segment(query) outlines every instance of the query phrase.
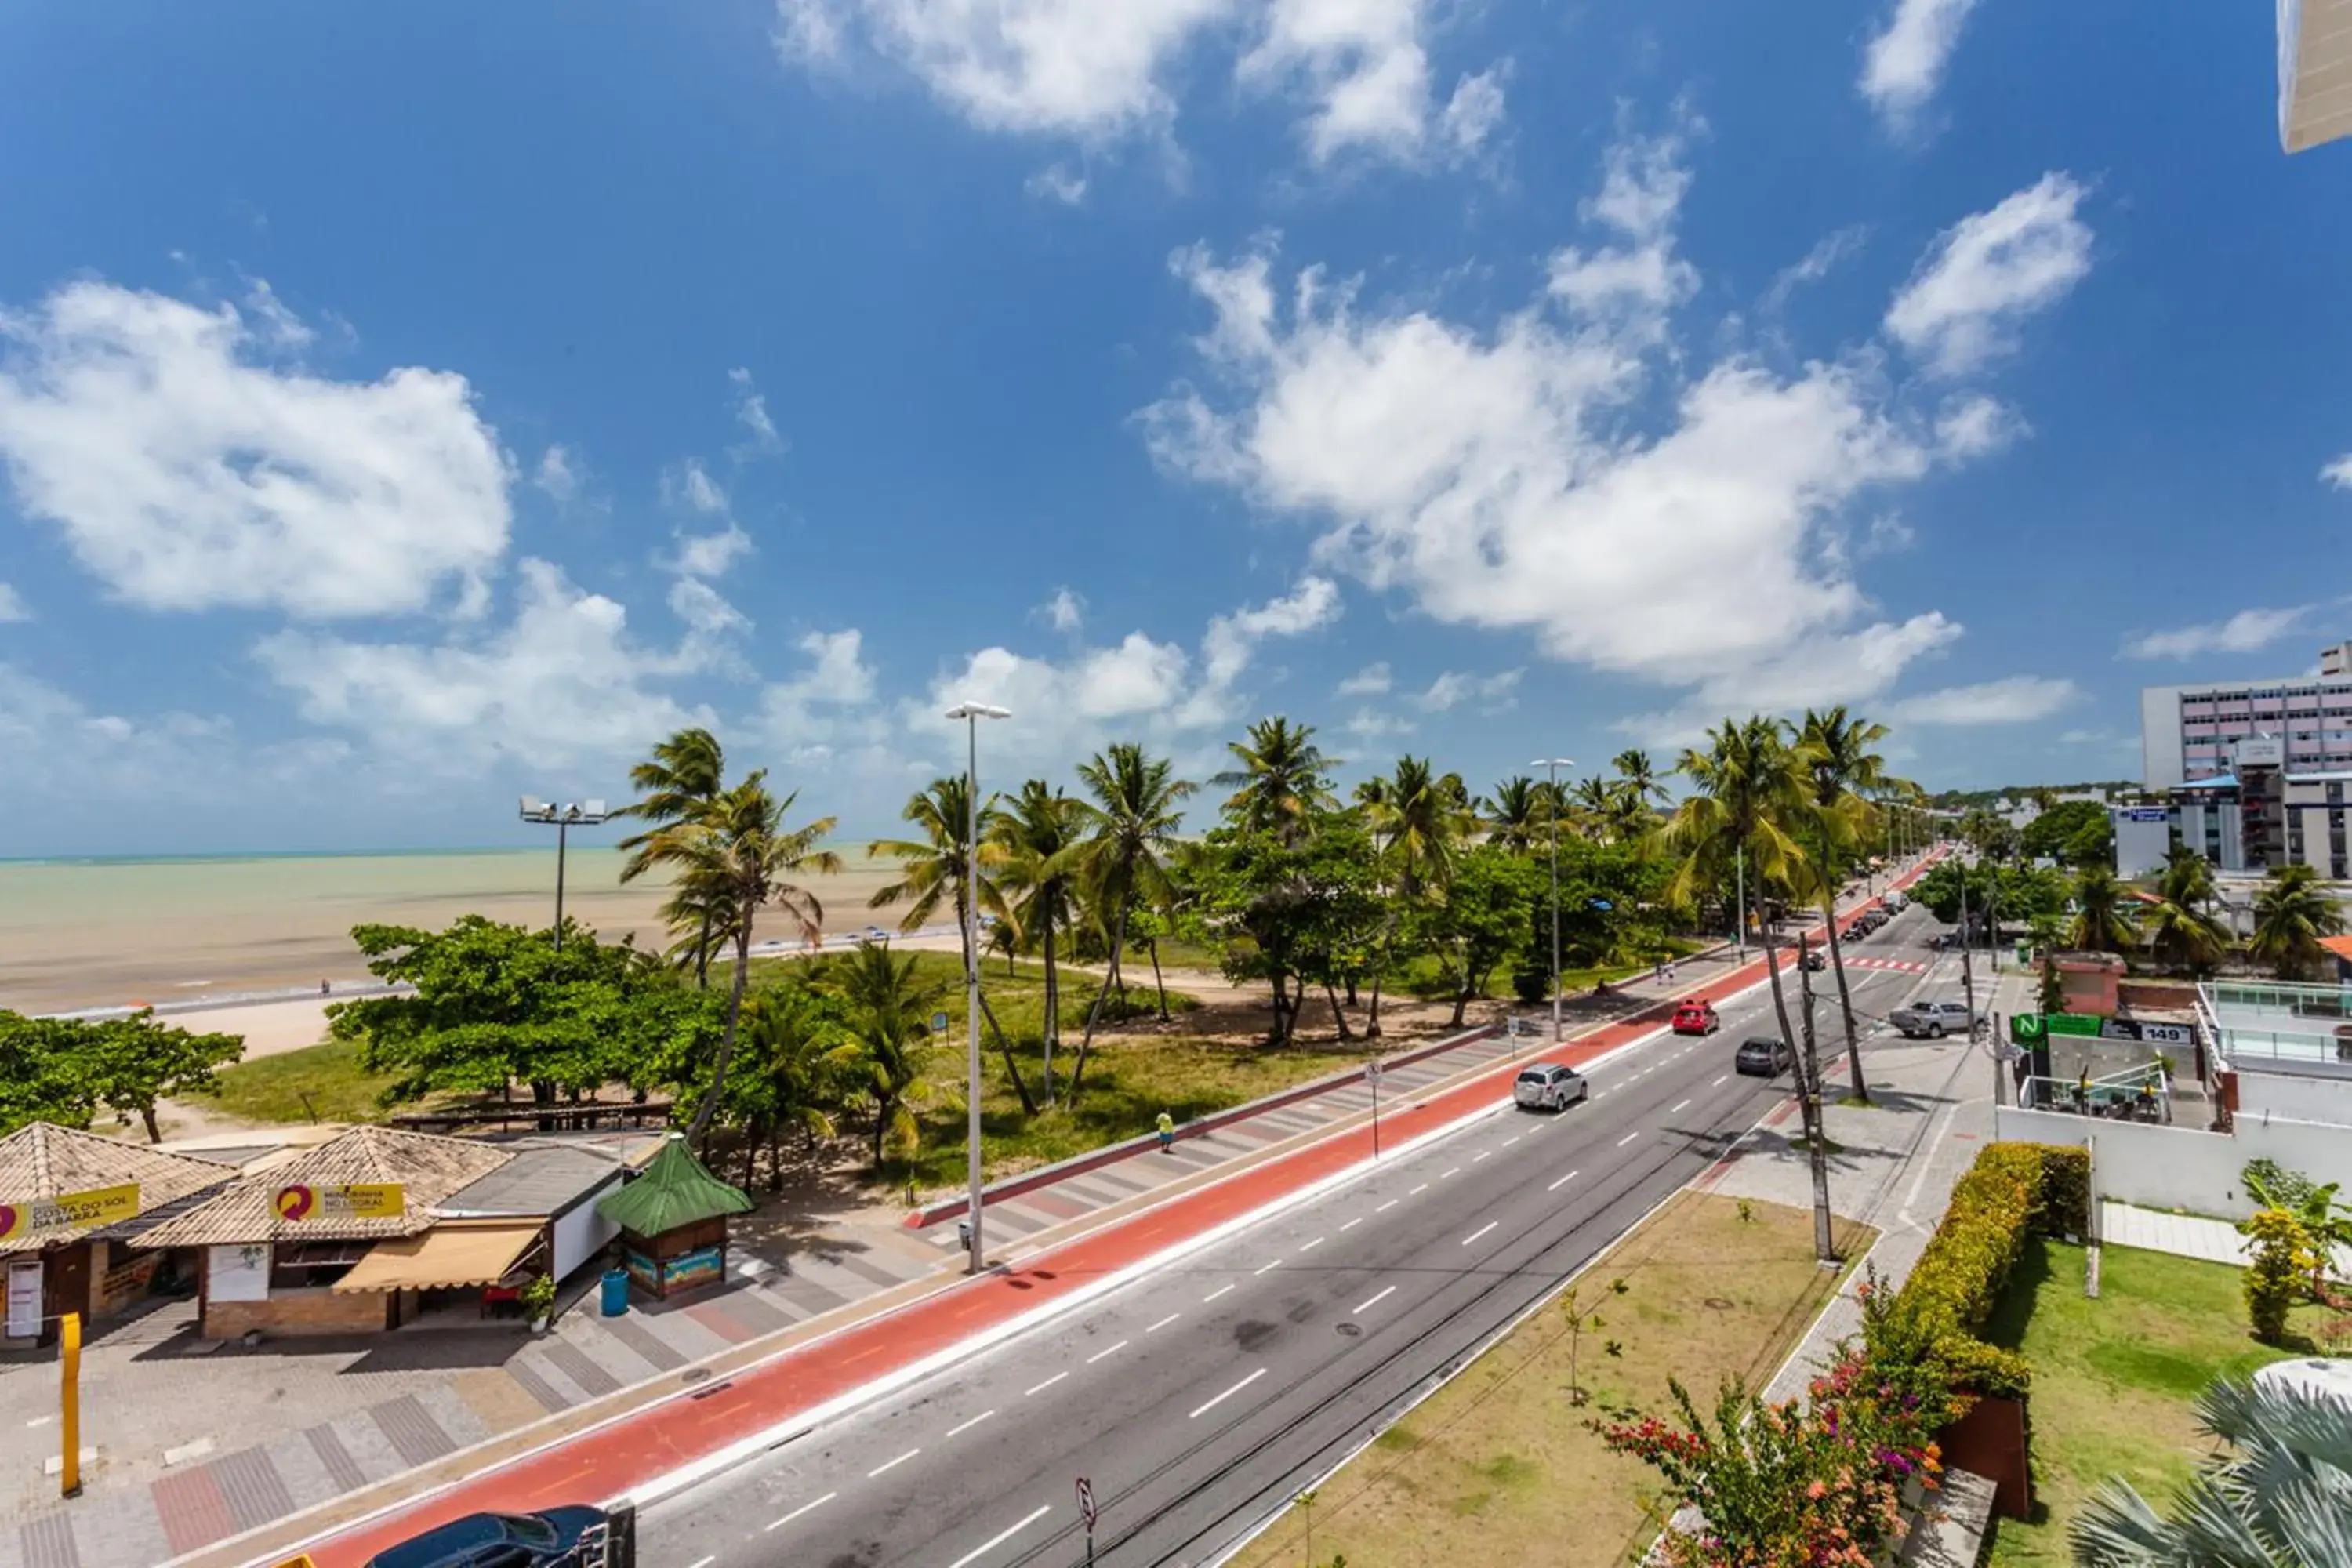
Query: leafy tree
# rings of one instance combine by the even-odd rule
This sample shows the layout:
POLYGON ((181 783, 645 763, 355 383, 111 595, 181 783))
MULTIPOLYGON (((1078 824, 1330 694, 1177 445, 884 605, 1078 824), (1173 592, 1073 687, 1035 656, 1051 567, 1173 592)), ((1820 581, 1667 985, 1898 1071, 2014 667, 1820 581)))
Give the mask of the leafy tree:
POLYGON ((121 1114, 138 1114, 151 1143, 161 1142, 155 1108, 160 1099, 209 1091, 216 1086, 216 1069, 237 1060, 244 1053, 244 1037, 222 1033, 198 1033, 158 1021, 150 1008, 130 1017, 84 1025, 75 1048, 83 1058, 79 1073, 100 1102, 121 1114))
POLYGON ((1337 979, 1349 945, 1364 941, 1368 910, 1377 912, 1370 838, 1359 825, 1337 814, 1322 813, 1287 836, 1265 829, 1225 827, 1213 831, 1193 870, 1198 890, 1186 920, 1208 940, 1222 943, 1224 972, 1234 982, 1265 981, 1272 991, 1274 1017, 1268 1043, 1281 1046, 1293 1038, 1309 984, 1337 979))
MULTIPOLYGON (((1110 937, 1108 962, 1100 989, 1090 1008, 1070 1089, 1075 1101, 1107 997, 1120 973, 1132 921, 1139 905, 1166 912, 1175 899, 1170 862, 1177 849, 1182 804, 1198 787, 1175 776, 1169 760, 1149 756, 1139 744, 1121 742, 1078 766, 1079 778, 1092 799, 1081 805, 1086 837, 1065 852, 1110 937)), ((1164 986, 1160 987, 1160 1011, 1166 1015, 1164 986)), ((1157 982, 1158 963, 1155 931, 1153 958, 1157 982)))
POLYGON ((2322 886, 2313 867, 2297 863, 2272 868, 2257 892, 2253 903, 2253 927, 2249 950, 2256 957, 2273 965, 2279 979, 2307 977, 2326 954, 2320 939, 2342 933, 2344 924, 2340 908, 2322 886))
POLYGON ((1213 784, 1236 791, 1224 804, 1223 811, 1231 824, 1252 831, 1274 833, 1288 840, 1301 836, 1314 815, 1334 805, 1327 775, 1335 763, 1314 743, 1314 726, 1291 723, 1286 717, 1273 716, 1251 724, 1245 740, 1227 745, 1239 766, 1214 777, 1213 784))
POLYGON ((0 1009, 0 1137, 37 1120, 79 1130, 87 1126, 97 1108, 98 1095, 87 1071, 88 1056, 79 1046, 89 1026, 79 1020, 33 1017, 0 1009))
POLYGON ((2057 803, 2045 808, 2021 829, 2019 841, 2023 853, 2030 858, 2053 859, 2063 866, 2080 868, 2095 864, 2114 865, 2113 825, 2103 802, 2076 800, 2057 803))
POLYGON ((841 1000, 803 975, 763 988, 747 1001, 735 1068, 728 1082, 727 1119, 743 1129, 743 1186, 751 1184, 755 1156, 763 1144, 771 1153, 769 1190, 781 1190, 782 1173, 780 1144, 783 1133, 797 1130, 810 1147, 836 1134, 835 1115, 849 1092, 864 1057, 863 1044, 846 1024, 841 1000))
MULTIPOLYGON (((655 746, 649 759, 632 767, 630 780, 641 798, 614 813, 614 817, 643 821, 647 828, 623 839, 618 847, 626 854, 619 879, 624 884, 633 881, 652 868, 682 865, 688 837, 683 832, 724 790, 724 754, 719 742, 706 728, 683 729, 655 746)), ((696 934, 681 945, 681 954, 694 968, 698 986, 706 985, 709 954, 728 939, 726 931, 718 928, 732 915, 730 906, 688 895, 664 912, 673 930, 690 929, 696 934)))
POLYGON ((1414 919, 1422 947, 1436 955, 1446 977, 1454 1005, 1452 1027, 1462 1027, 1469 1001, 1485 994, 1496 967, 1526 947, 1539 910, 1545 909, 1545 874, 1526 857, 1489 844, 1457 856, 1448 884, 1417 909, 1414 919))
POLYGON ((924 1074, 928 1054, 929 1014, 940 991, 917 980, 918 956, 894 957, 886 944, 861 941, 851 953, 827 963, 825 983, 845 1004, 846 1024, 860 1047, 848 1069, 850 1079, 874 1108, 873 1156, 877 1168, 892 1138, 911 1151, 919 1131, 910 1105, 930 1092, 924 1074))
POLYGON ((1071 925, 1076 888, 1074 850, 1080 841, 1085 819, 1082 804, 1037 778, 1026 781, 1010 807, 996 814, 992 837, 999 855, 999 884, 1010 896, 1007 908, 1021 940, 1040 951, 1044 970, 1043 1093, 1046 1104, 1054 1103, 1053 1054, 1059 1038, 1059 980, 1056 952, 1057 936, 1071 925))
POLYGON ((2018 829, 2007 820, 1988 809, 1979 807, 1968 812, 1960 823, 1959 837, 1987 860, 2000 861, 2014 859, 2022 852, 2022 838, 2018 829))
POLYGON ((2208 1386, 2196 1404, 2198 1426, 2223 1447, 2200 1462, 2195 1477, 2172 1500, 2168 1515, 2160 1514, 2125 1480, 2114 1478, 2086 1506, 2069 1531, 2077 1568, 2173 1568, 2183 1563, 2228 1568, 2281 1568, 2352 1563, 2352 1432, 2341 1401, 2285 1384, 2221 1379, 2208 1386))
POLYGON ((2094 863, 2083 866, 2075 879, 2074 896, 2078 908, 2067 940, 2079 951, 2119 953, 2141 940, 2137 918, 2126 902, 2127 896, 2109 868, 2094 863))

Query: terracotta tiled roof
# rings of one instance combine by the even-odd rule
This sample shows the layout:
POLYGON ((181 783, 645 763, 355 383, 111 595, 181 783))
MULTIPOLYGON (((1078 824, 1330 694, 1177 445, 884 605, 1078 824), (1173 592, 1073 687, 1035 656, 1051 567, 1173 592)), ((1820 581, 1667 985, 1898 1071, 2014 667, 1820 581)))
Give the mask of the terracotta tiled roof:
MULTIPOLYGON (((233 1166, 41 1122, 32 1122, 0 1140, 0 1202, 15 1204, 131 1183, 139 1184, 142 1216, 232 1180, 236 1173, 233 1166)), ((0 1254, 28 1251, 96 1234, 110 1234, 137 1221, 120 1226, 55 1228, 0 1241, 0 1254)))
POLYGON ((278 1240, 328 1240, 402 1237, 422 1231, 435 1223, 431 1206, 510 1160, 511 1152, 479 1142, 367 1126, 357 1128, 291 1159, 234 1183, 217 1196, 145 1233, 140 1244, 149 1247, 214 1245, 278 1240), (289 1222, 278 1215, 273 1198, 279 1188, 297 1184, 317 1187, 397 1182, 404 1188, 405 1212, 396 1219, 325 1218, 289 1222))
POLYGON ((2332 955, 2352 963, 2352 935, 2337 935, 2319 938, 2319 945, 2332 955))

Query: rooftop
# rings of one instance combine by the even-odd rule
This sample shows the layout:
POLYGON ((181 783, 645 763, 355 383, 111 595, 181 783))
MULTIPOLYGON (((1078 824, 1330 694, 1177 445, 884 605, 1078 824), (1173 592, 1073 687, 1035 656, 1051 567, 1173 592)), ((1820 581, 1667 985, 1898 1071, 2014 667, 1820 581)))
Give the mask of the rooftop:
POLYGON ((0 1241, 0 1254, 35 1250, 94 1235, 131 1235, 196 1196, 210 1192, 236 1177, 233 1166, 37 1121, 0 1140, 0 1200, 13 1205, 128 1184, 139 1185, 140 1215, 112 1225, 52 1227, 0 1241))
POLYGON ((279 1240, 374 1239, 415 1234, 434 1224, 434 1206, 509 1163, 513 1152, 482 1142, 363 1125, 283 1162, 239 1178, 215 1197, 148 1233, 142 1241, 149 1247, 196 1246, 279 1240), (321 1187, 357 1184, 399 1184, 404 1189, 404 1213, 389 1218, 331 1217, 290 1221, 278 1215, 274 1199, 280 1188, 295 1184, 321 1187))
POLYGON ((550 1142, 522 1142, 506 1145, 513 1158, 436 1204, 439 1214, 450 1216, 541 1216, 559 1214, 629 1166, 621 1152, 606 1147, 550 1142))
POLYGON ((2198 1012, 2223 1065, 2240 1070, 2335 1079, 2352 1079, 2352 986, 2273 982, 2216 981, 2200 985, 2198 1012))

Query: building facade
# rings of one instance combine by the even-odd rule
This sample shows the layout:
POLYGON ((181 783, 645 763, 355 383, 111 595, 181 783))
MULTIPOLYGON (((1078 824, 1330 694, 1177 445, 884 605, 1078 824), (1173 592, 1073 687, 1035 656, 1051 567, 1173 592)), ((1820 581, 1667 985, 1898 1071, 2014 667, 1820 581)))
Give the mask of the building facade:
POLYGON ((2352 769, 2352 670, 2334 674, 2143 689, 2142 708, 2144 779, 2149 792, 2161 795, 2195 781, 2229 774, 2235 765, 2237 743, 2258 736, 2280 741, 2280 767, 2297 773, 2352 769))

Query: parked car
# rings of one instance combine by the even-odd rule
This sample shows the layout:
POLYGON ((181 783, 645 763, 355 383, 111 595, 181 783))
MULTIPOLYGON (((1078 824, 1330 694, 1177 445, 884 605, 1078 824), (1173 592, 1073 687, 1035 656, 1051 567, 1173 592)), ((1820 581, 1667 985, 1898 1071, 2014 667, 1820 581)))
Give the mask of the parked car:
POLYGON ((1917 1002, 1897 1009, 1889 1016, 1889 1021, 1906 1037, 1941 1038, 1948 1033, 1968 1034, 1973 1020, 1969 1009, 1962 1002, 1928 1000, 1917 1002))
POLYGON ((1738 1074, 1773 1077, 1793 1066, 1793 1053, 1787 1043, 1776 1038, 1754 1037, 1743 1041, 1737 1049, 1735 1066, 1738 1074))
POLYGON ((586 1505, 559 1506, 534 1513, 476 1513, 450 1521, 385 1550, 370 1559, 366 1568, 633 1568, 635 1559, 634 1521, 626 1512, 617 1515, 586 1505))
POLYGON ((1802 966, 1806 971, 1818 972, 1825 970, 1827 960, 1825 953, 1819 948, 1807 947, 1801 960, 1802 966))
POLYGON ((1712 1004, 1705 1000, 1690 999, 1678 1004, 1673 1016, 1671 1027, 1674 1034, 1706 1036, 1721 1027, 1720 1016, 1712 1004))
POLYGON ((1536 1063, 1522 1070, 1514 1083, 1514 1100, 1520 1109, 1559 1110, 1589 1098, 1589 1081, 1567 1065, 1556 1063, 1536 1063))

